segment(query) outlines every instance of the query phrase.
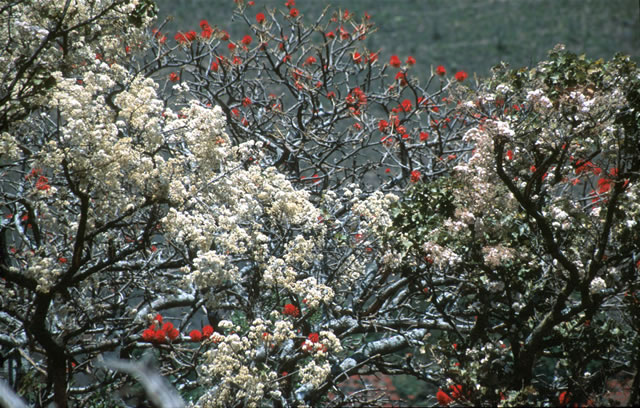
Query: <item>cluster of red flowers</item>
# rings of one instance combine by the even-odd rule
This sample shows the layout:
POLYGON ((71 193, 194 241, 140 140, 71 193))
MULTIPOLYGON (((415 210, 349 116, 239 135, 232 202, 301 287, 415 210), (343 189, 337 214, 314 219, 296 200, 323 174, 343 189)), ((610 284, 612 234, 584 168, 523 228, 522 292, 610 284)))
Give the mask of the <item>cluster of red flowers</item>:
POLYGON ((345 100, 348 105, 349 105, 349 109, 354 115, 358 116, 360 113, 360 108, 366 106, 367 102, 367 97, 365 93, 358 87, 356 87, 348 94, 345 100))
POLYGON ((38 177, 35 184, 35 188, 38 190, 45 191, 50 189, 49 181, 47 177, 42 174, 42 170, 37 168, 33 168, 27 176, 25 176, 25 180, 29 180, 33 178, 38 177))
POLYGON ((201 29, 202 29, 201 33, 201 37, 207 39, 211 38, 212 34, 213 34, 213 30, 209 24, 206 20, 201 20, 200 25, 201 29))
POLYGON ((460 82, 464 81, 466 78, 467 80, 468 74, 464 71, 458 71, 455 75, 455 79, 460 82))
POLYGON ((151 342, 159 344, 166 343, 168 338, 171 341, 173 341, 179 337, 179 331, 175 328, 171 322, 163 322, 163 318, 159 313, 154 319, 153 323, 148 328, 143 331, 142 336, 142 340, 147 342, 151 342))
POLYGON ((283 313, 284 315, 288 315, 294 317, 299 317, 300 315, 300 311, 298 307, 290 303, 285 305, 284 304, 283 313))
POLYGON ((436 398, 441 406, 447 406, 456 400, 464 398, 463 393, 463 389, 461 385, 450 385, 448 394, 440 388, 436 394, 436 398))
POLYGON ((171 72, 169 76, 169 80, 172 82, 178 82, 180 78, 179 75, 174 72, 171 72))
POLYGON ((197 36, 197 33, 193 30, 192 30, 185 33, 179 32, 174 36, 174 39, 180 44, 187 44, 195 40, 197 36))
POLYGON ((200 341, 204 338, 208 338, 212 336, 214 332, 214 328, 210 325, 205 325, 202 329, 201 331, 196 329, 191 331, 189 335, 192 342, 198 342, 200 341))

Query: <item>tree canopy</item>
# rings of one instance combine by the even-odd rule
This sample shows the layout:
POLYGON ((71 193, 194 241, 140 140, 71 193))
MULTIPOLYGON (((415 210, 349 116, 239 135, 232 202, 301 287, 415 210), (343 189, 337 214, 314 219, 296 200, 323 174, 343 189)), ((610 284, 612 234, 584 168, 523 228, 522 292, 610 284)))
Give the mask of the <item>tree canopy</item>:
POLYGON ((607 380, 630 377, 634 385, 628 403, 639 402, 640 220, 640 71, 626 56, 595 62, 557 47, 535 67, 514 70, 499 64, 490 77, 472 84, 466 72, 448 73, 443 66, 434 67, 426 85, 411 76, 419 56, 384 56, 363 47, 361 39, 375 30, 369 17, 325 9, 311 26, 303 23, 293 0, 276 10, 258 10, 238 1, 236 15, 253 33, 237 40, 203 19, 198 28, 166 36, 149 0, 71 0, 43 5, 21 0, 0 7, 0 76, 0 210, 3 214, 0 232, 0 334, 2 375, 17 394, 33 405, 131 406, 148 400, 156 406, 333 406, 382 404, 388 396, 368 390, 353 392, 342 385, 347 378, 369 374, 411 377, 426 390, 419 403, 447 405, 610 404, 607 380))

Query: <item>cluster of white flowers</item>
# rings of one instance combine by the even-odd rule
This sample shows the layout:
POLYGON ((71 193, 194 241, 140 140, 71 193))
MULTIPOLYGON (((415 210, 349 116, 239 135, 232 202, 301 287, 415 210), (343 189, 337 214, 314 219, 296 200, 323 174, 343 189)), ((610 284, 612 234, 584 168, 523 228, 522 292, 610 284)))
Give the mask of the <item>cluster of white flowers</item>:
POLYGON ((553 105, 550 99, 547 97, 542 89, 536 89, 528 92, 526 98, 528 102, 537 107, 545 109, 552 109, 553 105))
POLYGON ((590 293, 595 294, 595 293, 599 293, 606 289, 607 285, 604 279, 600 277, 595 277, 591 282, 589 286, 590 293))
POLYGON ((482 248, 483 258, 484 256, 484 262, 488 265, 495 268, 501 265, 506 261, 515 258, 516 252, 513 248, 509 248, 502 245, 496 245, 494 246, 487 246, 482 248))

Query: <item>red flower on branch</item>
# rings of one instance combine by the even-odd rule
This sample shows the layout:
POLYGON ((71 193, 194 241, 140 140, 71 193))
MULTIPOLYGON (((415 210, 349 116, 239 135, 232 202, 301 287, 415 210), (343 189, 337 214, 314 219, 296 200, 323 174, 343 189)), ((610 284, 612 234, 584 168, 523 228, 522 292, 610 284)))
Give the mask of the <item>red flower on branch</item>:
POLYGON ((289 14, 292 18, 298 17, 299 13, 298 9, 294 8, 291 8, 289 14))
POLYGON ((265 15, 261 12, 260 12, 256 14, 256 21, 260 24, 264 23, 265 19, 265 15))
POLYGON ((401 62, 397 55, 392 55, 390 58, 389 64, 394 67, 398 68, 401 66, 401 62))
POLYGON ((461 82, 468 78, 468 74, 464 71, 458 71, 455 75, 455 79, 460 82, 461 82))
POLYGON ((352 56, 353 60, 356 64, 360 64, 362 62, 362 58, 361 54, 356 51, 355 51, 352 56))
POLYGON ((174 328, 173 328, 169 331, 168 332, 168 336, 171 341, 173 341, 179 337, 179 333, 178 329, 174 328))
POLYGON ((411 173, 410 180, 410 182, 414 183, 418 182, 421 178, 422 177, 421 173, 417 170, 413 170, 411 173))
POLYGON ((288 315, 294 317, 299 317, 300 313, 300 311, 298 307, 290 303, 285 305, 283 309, 283 313, 284 315, 288 315))
POLYGON ((514 155, 514 154, 512 150, 507 150, 506 155, 507 159, 511 161, 512 159, 513 161, 514 155))
POLYGON ((35 186, 37 190, 44 191, 48 190, 52 187, 48 184, 48 178, 42 175, 41 174, 36 182, 35 186))
POLYGON ((171 72, 169 76, 169 80, 172 82, 178 82, 180 78, 179 79, 179 75, 174 72, 171 72))
POLYGON ((440 76, 444 76, 446 74, 446 70, 443 65, 438 65, 436 69, 436 74, 440 76))
POLYGON ((214 333, 214 328, 210 325, 206 325, 202 328, 202 332, 203 336, 208 338, 209 337, 214 333))
POLYGON ((143 341, 150 342, 154 340, 155 336, 155 330, 152 328, 148 328, 143 331, 142 336, 143 341))
POLYGON ((429 136, 430 135, 426 132, 420 132, 419 137, 420 141, 424 142, 424 141, 428 140, 429 136))
POLYGON ((201 33, 201 37, 208 39, 212 37, 213 31, 209 24, 205 19, 200 22, 200 26, 202 30, 201 33))
POLYGON ((251 44, 252 40, 252 37, 248 35, 245 35, 241 41, 242 44, 247 46, 251 44))
POLYGON ((436 394, 436 398, 441 406, 448 406, 453 400, 450 396, 441 389, 440 388, 436 394))
POLYGON ((174 37, 175 40, 180 44, 186 44, 188 41, 186 37, 183 33, 178 32, 174 37))
POLYGON ((406 64, 411 66, 414 65, 415 65, 416 61, 414 57, 413 56, 409 56, 406 61, 406 64))

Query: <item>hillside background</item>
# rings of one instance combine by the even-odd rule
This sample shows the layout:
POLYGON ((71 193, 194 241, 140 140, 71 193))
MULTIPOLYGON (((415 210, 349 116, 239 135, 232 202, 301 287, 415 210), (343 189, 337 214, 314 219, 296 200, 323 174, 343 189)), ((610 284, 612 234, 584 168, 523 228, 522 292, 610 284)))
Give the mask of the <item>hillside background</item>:
MULTIPOLYGON (((546 56, 548 50, 558 43, 566 44, 567 49, 578 54, 586 53, 590 59, 604 58, 609 60, 617 51, 630 55, 635 60, 640 62, 640 8, 638 0, 351 0, 335 1, 299 0, 295 4, 307 21, 316 18, 327 4, 354 12, 358 20, 368 11, 379 30, 366 38, 366 46, 373 51, 381 50, 381 60, 386 62, 391 54, 398 54, 403 61, 410 54, 419 61, 413 73, 424 79, 432 66, 444 65, 450 74, 461 69, 484 77, 494 65, 501 61, 507 62, 513 67, 531 66, 546 56)), ((230 32, 232 38, 238 39, 245 34, 246 27, 244 23, 232 21, 235 4, 233 0, 156 0, 160 10, 159 21, 171 15, 172 19, 166 27, 168 34, 180 30, 198 29, 200 19, 207 19, 211 24, 230 32)), ((285 0, 256 0, 249 14, 254 14, 266 8, 284 8, 285 0)))

